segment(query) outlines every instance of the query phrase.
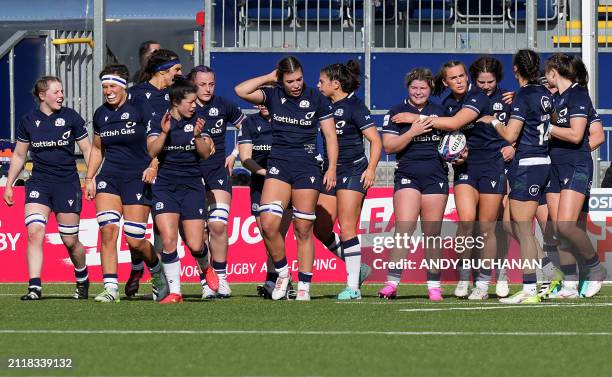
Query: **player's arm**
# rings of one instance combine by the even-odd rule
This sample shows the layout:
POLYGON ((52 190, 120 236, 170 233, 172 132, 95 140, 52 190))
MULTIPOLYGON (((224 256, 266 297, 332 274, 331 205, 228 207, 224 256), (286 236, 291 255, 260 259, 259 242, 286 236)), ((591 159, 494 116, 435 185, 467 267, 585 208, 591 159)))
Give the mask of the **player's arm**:
POLYGON ((89 138, 86 137, 82 139, 77 141, 77 144, 79 148, 83 154, 85 163, 88 164, 89 162, 91 152, 92 148, 90 143, 89 138))
POLYGON ((239 155, 238 143, 236 145, 232 152, 226 157, 225 162, 225 168, 227 169, 230 176, 232 175, 233 168, 236 160, 239 155))
POLYGON ((602 145, 605 141, 605 135, 602 123, 598 119, 589 125, 589 146, 591 151, 598 149, 600 145, 602 145))
POLYGON ((382 148, 382 141, 380 136, 375 126, 366 129, 362 131, 365 138, 369 141, 370 147, 370 160, 367 168, 362 175, 360 181, 366 189, 370 187, 374 184, 376 176, 376 170, 378 163, 380 159, 382 148))
POLYGON ((389 154, 397 153, 404 149, 407 145, 411 143, 414 138, 425 133, 431 132, 432 128, 432 121, 433 117, 429 117, 427 118, 417 118, 412 124, 409 130, 400 135, 399 133, 395 134, 394 133, 392 128, 387 129, 383 129, 383 134, 382 143, 386 153, 389 154))
POLYGON ((338 149, 338 144, 335 123, 333 117, 320 120, 320 128, 325 138, 327 156, 329 163, 328 169, 325 173, 323 182, 326 186, 327 190, 331 190, 336 185, 336 169, 339 150, 338 149))
POLYGON ((251 143, 239 143, 238 147, 239 151, 239 155, 242 162, 242 165, 254 174, 257 174, 262 176, 266 176, 266 169, 263 167, 252 158, 252 154, 253 144, 251 143))
POLYGON ((272 82, 276 82, 276 69, 268 74, 256 77, 245 81, 239 84, 234 88, 236 95, 245 100, 256 105, 264 104, 265 99, 265 95, 259 88, 272 82))
POLYGON ((7 205, 11 206, 14 204, 13 197, 13 192, 12 187, 19 174, 23 168, 27 157, 27 153, 29 148, 30 142, 25 142, 17 141, 13 153, 10 163, 6 185, 4 193, 4 200, 7 205))
POLYGON ((198 118, 195 125, 193 133, 194 137, 194 141, 198 155, 203 159, 207 159, 210 157, 212 150, 212 139, 207 133, 203 133, 205 122, 203 118, 198 118))
POLYGON ((101 139, 99 135, 94 134, 93 141, 87 162, 87 170, 85 180, 85 184, 86 198, 90 200, 94 198, 96 194, 95 189, 95 182, 94 178, 98 171, 103 159, 103 149, 101 145, 101 139))
POLYGON ((564 128, 556 126, 551 127, 550 135, 560 140, 568 142, 575 144, 579 144, 583 140, 587 124, 587 117, 571 117, 570 120, 570 128, 564 128))
POLYGON ((169 112, 166 112, 161 118, 160 122, 158 118, 151 122, 147 132, 147 149, 149 154, 151 158, 156 158, 161 152, 166 141, 169 132, 171 128, 171 116, 169 112))
POLYGON ((512 144, 517 141, 524 124, 523 121, 515 118, 511 118, 505 127, 502 123, 496 119, 491 120, 490 124, 498 133, 501 137, 509 143, 512 144))

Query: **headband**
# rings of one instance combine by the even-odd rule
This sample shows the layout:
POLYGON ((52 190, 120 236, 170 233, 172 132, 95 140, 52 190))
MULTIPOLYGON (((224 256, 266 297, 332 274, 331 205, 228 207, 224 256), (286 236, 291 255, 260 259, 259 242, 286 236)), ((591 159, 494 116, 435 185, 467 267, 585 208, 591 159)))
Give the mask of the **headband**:
POLYGON ((102 76, 101 80, 102 84, 115 84, 122 87, 123 88, 127 88, 127 81, 124 79, 116 75, 108 74, 110 75, 106 75, 102 76))
POLYGON ((155 68, 154 72, 158 72, 167 70, 171 68, 175 65, 177 64, 181 64, 179 59, 177 58, 161 64, 155 68))

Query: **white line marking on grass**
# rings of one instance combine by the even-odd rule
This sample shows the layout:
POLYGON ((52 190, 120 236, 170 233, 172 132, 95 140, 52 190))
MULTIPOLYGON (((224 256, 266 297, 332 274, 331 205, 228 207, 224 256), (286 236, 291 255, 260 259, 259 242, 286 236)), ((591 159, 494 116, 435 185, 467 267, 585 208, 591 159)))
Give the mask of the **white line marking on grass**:
MULTIPOLYGON (((505 305, 498 302, 491 301, 487 302, 472 301, 466 300, 458 300, 450 302, 432 302, 426 299, 424 299, 413 301, 384 300, 382 299, 378 301, 337 301, 336 304, 349 304, 374 305, 394 305, 398 306, 413 305, 424 305, 430 307, 435 307, 443 305, 460 305, 464 307, 493 306, 505 305)), ((579 303, 565 302, 567 303, 559 303, 560 299, 555 302, 543 302, 536 305, 543 306, 555 306, 574 305, 579 303)), ((612 305, 612 303, 602 303, 594 302, 591 304, 582 304, 586 306, 592 306, 604 304, 605 305, 612 305)), ((605 296, 596 296, 593 298, 588 299, 591 303, 593 299, 602 298, 605 296)), ((584 300, 583 298, 574 300, 584 300)), ((516 305, 510 305, 513 307, 516 305)))
POLYGON ((497 332, 475 331, 448 331, 444 332, 434 331, 311 331, 289 330, 52 330, 48 329, 30 330, 22 330, 0 329, 0 334, 47 334, 62 335, 66 334, 73 335, 321 335, 325 336, 360 335, 403 336, 455 336, 459 335, 482 336, 498 335, 515 336, 612 336, 612 332, 497 332))
POLYGON ((400 312, 423 312, 446 311, 465 311, 509 309, 528 309, 539 308, 562 307, 567 307, 571 308, 578 307, 593 307, 612 306, 612 303, 568 303, 564 304, 545 304, 523 305, 520 304, 516 305, 509 305, 497 304, 500 306, 481 306, 467 307, 465 306, 461 307, 439 308, 423 308, 403 309, 399 309, 400 312))

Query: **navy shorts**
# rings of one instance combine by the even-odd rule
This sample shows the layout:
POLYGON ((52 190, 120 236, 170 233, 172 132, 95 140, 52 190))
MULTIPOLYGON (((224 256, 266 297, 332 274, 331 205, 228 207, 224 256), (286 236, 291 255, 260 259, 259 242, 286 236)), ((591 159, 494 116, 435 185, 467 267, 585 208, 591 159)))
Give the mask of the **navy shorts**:
POLYGON ((261 197, 263 190, 265 179, 264 177, 258 174, 252 174, 251 177, 250 189, 251 209, 251 214, 256 217, 260 216, 259 215, 258 209, 261 202, 261 197))
POLYGON ((481 194, 506 194, 507 190, 507 183, 505 171, 506 165, 501 155, 493 160, 489 160, 467 161, 463 164, 454 167, 454 185, 467 184, 473 187, 481 194))
POLYGON ((548 181, 550 169, 550 159, 547 157, 533 157, 531 158, 515 159, 512 164, 508 172, 508 178, 510 185, 510 189, 509 198, 514 200, 525 201, 539 201, 545 196, 544 191, 548 181))
POLYGON ((407 188, 418 190, 422 194, 426 195, 431 194, 439 194, 448 195, 449 191, 448 172, 445 164, 440 161, 412 161, 407 164, 403 164, 395 171, 394 178, 394 192, 407 188))
POLYGON ((205 165, 201 165, 200 170, 205 183, 205 188, 206 192, 213 190, 222 190, 232 194, 232 188, 230 178, 227 169, 223 165, 216 167, 209 167, 205 165))
POLYGON ((26 194, 25 203, 36 203, 44 205, 50 208, 54 213, 75 213, 80 214, 82 207, 82 192, 77 175, 74 180, 69 182, 51 182, 35 178, 29 179, 25 185, 26 194))
MULTIPOLYGON (((367 191, 363 186, 363 182, 360 182, 362 174, 368 168, 368 162, 365 157, 351 164, 337 165, 336 186, 330 190, 327 190, 323 185, 321 193, 326 195, 335 196, 337 190, 350 190, 359 192, 365 195, 367 191)), ((323 172, 327 171, 324 167, 323 172)))
POLYGON ((320 166, 316 162, 314 158, 305 157, 285 158, 276 158, 269 157, 268 162, 268 169, 266 175, 266 179, 278 179, 291 185, 293 189, 312 189, 321 191, 323 177, 320 166))
POLYGON ((179 183, 177 179, 166 179, 158 177, 152 186, 153 202, 154 204, 152 210, 154 216, 165 213, 179 213, 181 220, 205 220, 207 213, 204 185, 201 178, 190 178, 186 179, 182 178, 179 183))
POLYGON ((96 193, 102 193, 115 195, 120 197, 123 205, 142 205, 151 206, 152 200, 152 192, 151 185, 142 181, 141 177, 125 178, 102 175, 96 175, 96 193))
POLYGON ((571 161, 560 163, 553 162, 551 166, 550 181, 545 192, 556 193, 560 193, 561 190, 572 190, 583 194, 589 196, 592 183, 593 171, 593 164, 590 155, 586 155, 585 159, 577 161, 571 161))

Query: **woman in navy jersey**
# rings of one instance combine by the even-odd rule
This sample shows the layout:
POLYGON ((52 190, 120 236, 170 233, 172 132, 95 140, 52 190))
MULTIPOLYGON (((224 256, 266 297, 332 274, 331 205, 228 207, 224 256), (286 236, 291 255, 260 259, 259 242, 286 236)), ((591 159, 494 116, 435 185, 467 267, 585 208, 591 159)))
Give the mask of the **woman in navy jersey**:
POLYGON ((180 287, 180 278, 181 270, 177 247, 179 228, 184 242, 203 272, 209 267, 208 249, 204 247, 206 207, 204 182, 199 169, 200 159, 209 158, 212 148, 212 141, 208 135, 204 134, 204 120, 196 116, 196 88, 187 81, 179 80, 169 88, 171 110, 161 118, 161 122, 153 121, 148 134, 147 145, 150 156, 159 158, 159 173, 152 187, 153 195, 153 215, 163 241, 162 261, 169 288, 169 295, 159 302, 165 304, 178 303, 183 301, 180 287))
MULTIPOLYGON (((255 218, 260 233, 262 233, 261 219, 259 214, 259 210, 266 172, 268 157, 270 153, 272 144, 272 132, 271 117, 267 108, 262 105, 258 105, 259 112, 246 117, 238 134, 238 145, 241 164, 251 172, 250 189, 251 213, 255 218)), ((274 269, 274 264, 271 257, 268 252, 266 278, 264 284, 258 287, 258 293, 265 298, 271 298, 271 294, 275 286, 278 275, 274 269)), ((287 209, 283 215, 280 230, 281 234, 284 239, 291 223, 292 211, 287 209)))
POLYGON ((585 85, 588 81, 588 74, 585 66, 577 57, 563 54, 555 54, 548 59, 545 66, 546 79, 551 87, 557 88, 558 92, 554 102, 555 112, 550 133, 550 156, 552 161, 550 179, 550 187, 547 191, 549 214, 554 224, 557 237, 561 270, 564 276, 563 286, 556 296, 562 298, 578 298, 578 275, 575 258, 569 250, 574 250, 585 258, 585 266, 590 270, 583 296, 591 297, 598 293, 606 276, 605 268, 600 263, 598 256, 586 234, 577 223, 592 182, 593 166, 590 150, 588 132, 588 119, 594 108, 585 85))
MULTIPOLYGON (((170 50, 164 49, 160 49, 153 52, 148 59, 143 71, 141 74, 142 82, 128 89, 129 96, 128 100, 136 100, 141 103, 145 102, 151 107, 153 116, 161 116, 169 110, 170 105, 168 91, 168 87, 174 83, 176 78, 182 75, 182 66, 177 54, 170 50)), ((139 281, 143 274, 144 270, 143 255, 131 249, 132 266, 132 270, 125 286, 125 292, 126 296, 131 297, 137 293, 139 288, 139 281)), ((154 225, 154 250, 159 256, 163 246, 158 231, 154 225)), ((154 159, 153 166, 156 166, 158 160, 154 159)))
POLYGON ((300 62, 295 57, 286 57, 278 63, 277 69, 268 74, 248 80, 236 86, 235 90, 238 96, 256 105, 263 104, 268 108, 272 117, 273 141, 268 163, 266 178, 259 207, 264 241, 274 261, 276 271, 279 275, 272 297, 275 301, 284 298, 291 279, 285 253, 284 239, 281 234, 280 229, 283 212, 291 201, 293 208, 294 228, 297 240, 299 265, 297 300, 311 300, 309 292, 314 258, 314 241, 312 237, 312 227, 316 218, 315 211, 319 192, 324 184, 328 190, 335 186, 338 147, 332 110, 328 99, 316 90, 305 86, 303 79, 303 70, 300 62), (319 124, 326 141, 327 152, 330 166, 323 177, 316 160, 316 139, 319 124), (270 83, 277 83, 274 87, 261 87, 270 83))
POLYGON ((230 173, 231 167, 226 159, 225 142, 226 130, 230 125, 239 128, 244 116, 239 107, 221 96, 215 95, 215 75, 212 69, 206 66, 197 66, 189 73, 189 79, 197 89, 196 112, 197 116, 205 120, 206 127, 205 132, 211 136, 217 152, 208 159, 200 161, 200 169, 205 182, 208 207, 207 227, 209 232, 209 239, 205 240, 211 250, 212 267, 218 278, 218 284, 207 284, 206 271, 202 275, 203 297, 210 299, 215 297, 226 298, 230 297, 231 290, 226 278, 228 243, 227 223, 228 223, 232 189, 230 179, 230 173))
MULTIPOLYGON (((442 222, 449 191, 447 163, 441 159, 436 147, 445 132, 432 128, 430 123, 425 119, 416 119, 411 123, 396 121, 395 114, 410 113, 419 114, 420 118, 445 116, 445 112, 443 107, 430 101, 430 96, 434 88, 434 80, 432 72, 426 68, 415 68, 407 74, 405 80, 408 96, 403 102, 392 107, 384 119, 383 130, 383 143, 386 153, 395 153, 397 162, 394 181, 394 193, 395 233, 411 236, 416 227, 420 215, 423 237, 436 237, 440 235, 442 222)), ((378 293, 382 298, 395 298, 403 269, 388 269, 387 281, 385 285, 378 293)), ((427 271, 427 282, 429 298, 433 301, 442 301, 442 292, 440 282, 440 271, 433 268, 427 271)), ((426 259, 433 260, 441 258, 441 249, 434 244, 425 247, 426 259)), ((390 252, 389 262, 397 262, 406 257, 407 251, 395 247, 390 252)))
MULTIPOLYGON (((469 68, 471 80, 489 97, 490 101, 491 111, 501 123, 506 123, 508 120, 513 93, 499 88, 498 84, 503 80, 503 67, 501 62, 497 59, 491 56, 482 56, 472 63, 469 68)), ((503 206, 500 211, 496 228, 497 234, 498 252, 497 254, 500 260, 505 260, 508 252, 509 242, 507 231, 511 233, 508 205, 508 196, 504 195, 503 206), (505 215, 506 222, 507 232, 502 224, 505 215)), ((509 289, 507 279, 507 269, 496 269, 496 295, 499 297, 506 297, 509 293, 509 289)), ((510 145, 502 147, 501 152, 506 162, 506 172, 514 154, 514 147, 510 145)))
MULTIPOLYGON (((454 192, 459 221, 457 236, 466 239, 473 236, 475 229, 475 220, 479 222, 478 244, 482 244, 483 250, 482 258, 489 264, 480 269, 478 280, 480 288, 473 296, 469 291, 469 280, 471 269, 463 269, 463 262, 460 263, 460 279, 454 292, 456 297, 465 297, 469 294, 471 299, 482 300, 488 298, 486 293, 491 277, 491 263, 497 256, 497 243, 495 229, 500 207, 506 190, 505 161, 500 149, 508 145, 488 124, 478 121, 483 115, 492 115, 490 100, 482 90, 468 83, 466 67, 460 61, 450 61, 443 66, 435 81, 435 93, 441 93, 445 87, 450 89, 450 94, 443 100, 442 104, 449 117, 429 117, 434 128, 446 131, 461 130, 467 137, 469 153, 465 163, 454 167, 454 192)), ((397 123, 413 123, 420 115, 416 113, 401 113, 393 116, 391 120, 397 123)), ((471 250, 467 249, 459 256, 463 259, 471 259, 471 250)))
MULTIPOLYGON (((357 61, 351 60, 344 64, 332 64, 321 70, 318 88, 332 103, 338 145, 337 182, 336 187, 329 190, 323 190, 319 196, 316 214, 318 220, 315 224, 314 233, 330 250, 345 261, 347 273, 347 287, 336 297, 340 300, 361 300, 360 286, 369 271, 369 266, 361 264, 361 248, 357 232, 362 204, 368 189, 375 183, 376 169, 381 154, 382 142, 368 109, 355 93, 359 86, 360 67, 357 61), (363 142, 364 135, 370 143, 370 162, 366 157, 363 142), (341 231, 339 238, 332 230, 337 217, 341 231)), ((323 172, 330 167, 326 152, 324 157, 323 172)))
POLYGON ((42 293, 41 273, 43 262, 43 245, 47 221, 51 212, 55 213, 61 239, 68 251, 75 270, 77 284, 73 299, 87 299, 89 284, 84 248, 79 239, 79 221, 82 204, 80 183, 76 165, 75 142, 83 153, 84 159, 88 161, 91 147, 84 121, 78 113, 72 109, 62 106, 64 99, 63 87, 59 78, 52 76, 43 76, 35 84, 33 94, 38 103, 38 107, 21 118, 17 126, 17 140, 11 161, 4 196, 5 203, 10 206, 14 204, 12 187, 26 161, 28 149, 33 163, 32 177, 26 182, 25 221, 28 232, 27 258, 29 279, 28 293, 20 298, 24 300, 40 300, 42 293))
MULTIPOLYGON (((546 204, 546 198, 542 198, 536 214, 536 216, 543 235, 543 256, 547 257, 556 268, 560 268, 559 257, 557 246, 557 242, 554 236, 554 228, 550 220, 548 208, 546 204)), ((592 151, 596 150, 605 140, 605 135, 601 121, 595 109, 592 109, 587 120, 588 124, 589 149, 592 151)), ((561 276, 544 276, 545 280, 541 284, 539 295, 543 298, 558 298, 557 294, 560 289, 560 281, 554 278, 561 278, 561 276)), ((579 293, 582 298, 588 285, 584 283, 588 275, 588 270, 584 264, 584 259, 578 255, 574 255, 577 259, 579 271, 579 293)), ((586 222, 589 209, 589 196, 587 195, 584 202, 578 222, 582 228, 586 230, 586 222)), ((545 76, 540 78, 540 82, 549 90, 554 103, 558 94, 557 88, 549 86, 545 76)), ((554 193, 559 194, 560 190, 558 185, 552 187, 549 180, 546 190, 546 196, 550 193, 554 193)), ((576 67, 575 69, 580 69, 579 65, 583 63, 577 59, 572 61, 576 67)), ((586 85, 585 81, 582 85, 586 85)))
MULTIPOLYGON (((550 169, 550 158, 548 154, 548 135, 552 110, 552 101, 549 91, 539 83, 540 61, 538 54, 531 50, 520 50, 513 58, 513 69, 520 88, 515 94, 511 108, 510 118, 506 126, 493 117, 488 117, 495 130, 509 143, 516 143, 516 155, 509 167, 508 178, 510 183, 509 204, 513 233, 519 241, 522 260, 532 265, 523 267, 523 289, 510 297, 500 299, 504 303, 514 304, 525 303, 538 303, 541 297, 537 294, 537 282, 536 271, 533 261, 541 260, 541 250, 532 229, 532 223, 548 180, 550 169)), ((548 260, 542 260, 542 264, 551 266, 548 260)))
POLYGON ((101 257, 104 286, 104 291, 94 299, 100 302, 119 302, 117 272, 117 240, 120 234, 120 219, 124 218, 123 230, 130 249, 143 255, 152 277, 153 288, 158 300, 168 295, 167 286, 160 262, 150 243, 145 238, 151 203, 151 183, 156 175, 157 168, 150 166, 151 160, 147 152, 146 133, 152 119, 150 107, 137 98, 129 102, 126 90, 129 73, 125 65, 112 65, 105 68, 99 75, 106 102, 95 111, 93 121, 94 135, 86 179, 86 195, 89 200, 96 199, 97 219, 102 237, 101 248, 101 257))

